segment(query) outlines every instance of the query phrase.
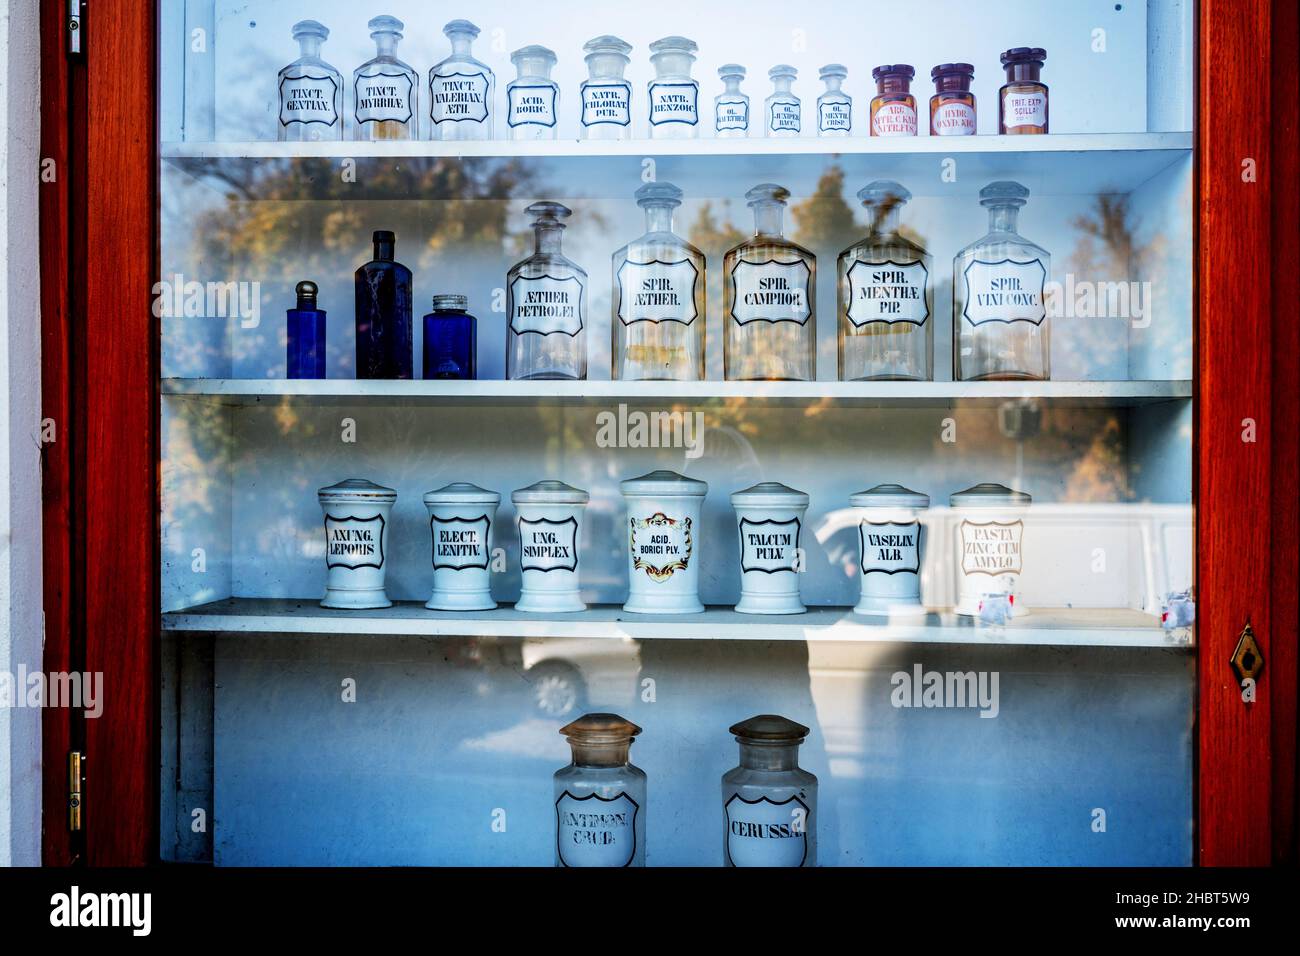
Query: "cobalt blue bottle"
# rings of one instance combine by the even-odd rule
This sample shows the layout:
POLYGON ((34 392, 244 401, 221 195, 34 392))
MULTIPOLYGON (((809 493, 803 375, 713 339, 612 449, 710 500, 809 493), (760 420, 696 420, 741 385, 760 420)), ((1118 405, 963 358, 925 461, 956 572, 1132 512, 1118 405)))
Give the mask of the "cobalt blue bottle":
POLYGON ((394 261, 395 235, 390 231, 377 231, 373 234, 374 260, 360 267, 355 274, 356 378, 361 379, 413 379, 412 272, 403 265, 394 261))
POLYGON ((476 318, 466 312, 468 301, 466 296, 457 294, 442 294, 433 296, 431 313, 423 317, 423 379, 458 379, 473 380, 477 378, 476 357, 476 318))
POLYGON ((287 310, 287 368, 286 377, 290 379, 326 379, 326 327, 327 313, 317 308, 318 287, 313 281, 302 281, 296 285, 297 308, 287 310))

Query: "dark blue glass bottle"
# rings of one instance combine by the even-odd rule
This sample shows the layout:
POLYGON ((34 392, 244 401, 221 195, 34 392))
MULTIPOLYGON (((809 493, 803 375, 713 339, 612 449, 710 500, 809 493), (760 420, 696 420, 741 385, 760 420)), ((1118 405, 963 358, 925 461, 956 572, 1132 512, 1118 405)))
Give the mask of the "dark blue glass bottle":
POLYGON ((317 308, 318 287, 313 281, 303 281, 296 285, 297 307, 287 311, 287 366, 286 377, 290 379, 326 379, 326 327, 327 313, 317 308))
POLYGON ((395 237, 391 231, 377 231, 373 234, 374 260, 360 267, 355 274, 356 378, 361 379, 413 379, 413 329, 412 272, 403 265, 394 261, 395 237))
POLYGON ((443 294, 433 296, 433 311, 423 318, 423 379, 476 379, 476 318, 466 312, 468 299, 465 295, 443 294))

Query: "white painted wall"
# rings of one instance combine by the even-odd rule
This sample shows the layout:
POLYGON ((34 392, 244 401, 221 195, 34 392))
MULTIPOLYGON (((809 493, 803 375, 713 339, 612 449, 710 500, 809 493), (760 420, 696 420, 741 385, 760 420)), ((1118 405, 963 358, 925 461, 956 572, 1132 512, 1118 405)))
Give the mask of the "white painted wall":
MULTIPOLYGON (((0 11, 0 226, 4 231, 0 250, 0 669, 14 675, 24 666, 29 672, 41 670, 43 643, 41 513, 39 452, 40 410, 40 343, 38 221, 39 155, 39 5, 37 0, 9 0, 0 11)), ((33 708, 0 708, 0 865, 39 865, 41 841, 41 712, 33 708)))

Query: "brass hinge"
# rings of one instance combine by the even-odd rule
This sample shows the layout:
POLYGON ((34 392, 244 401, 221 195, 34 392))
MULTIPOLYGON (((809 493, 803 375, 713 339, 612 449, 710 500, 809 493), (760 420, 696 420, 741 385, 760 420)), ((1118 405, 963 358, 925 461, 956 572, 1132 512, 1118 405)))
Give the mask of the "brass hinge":
POLYGON ((85 778, 85 757, 80 751, 71 751, 68 755, 68 826, 70 831, 75 832, 81 831, 82 827, 83 786, 85 778))
POLYGON ((82 12, 82 0, 68 0, 68 7, 66 21, 66 27, 68 47, 68 55, 73 56, 78 56, 84 53, 84 46, 82 12))

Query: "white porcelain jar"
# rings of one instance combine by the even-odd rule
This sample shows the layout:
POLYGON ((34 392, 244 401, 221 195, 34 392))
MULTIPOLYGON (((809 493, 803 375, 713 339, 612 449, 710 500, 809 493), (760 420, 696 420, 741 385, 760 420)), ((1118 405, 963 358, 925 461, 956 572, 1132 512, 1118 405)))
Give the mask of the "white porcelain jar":
POLYGON ((1006 601, 1010 617, 1021 617, 1028 613, 1019 597, 1019 583, 1024 570, 1023 557, 1024 515, 1031 502, 1031 495, 994 483, 982 483, 950 495, 950 504, 955 511, 954 542, 958 588, 957 613, 969 616, 992 616, 983 612, 990 601, 1006 601))
POLYGON ((520 542, 521 594, 515 608, 520 611, 543 613, 567 613, 584 611, 586 607, 580 596, 579 579, 579 547, 583 515, 589 499, 588 493, 557 480, 544 480, 513 492, 511 497, 517 513, 516 521, 520 542))
POLYGON ((861 578, 860 599, 854 610, 859 614, 893 616, 924 613, 920 590, 920 572, 925 552, 925 534, 919 514, 929 507, 930 497, 897 484, 888 483, 851 495, 850 502, 858 516, 859 565, 861 578))
POLYGON ((703 612, 704 606, 699 599, 700 517, 707 484, 667 470, 658 470, 636 478, 623 480, 620 486, 626 502, 628 516, 629 596, 623 610, 635 613, 684 614, 703 612))
POLYGON ((800 599, 797 563, 803 526, 810 499, 807 494, 776 482, 764 482, 731 494, 731 502, 737 516, 740 546, 741 598, 735 609, 739 612, 761 614, 799 614, 806 610, 800 599))
POLYGON ((430 517, 433 578, 433 592, 425 607, 440 610, 489 610, 497 606, 490 593, 491 532, 500 500, 500 494, 465 482, 456 482, 425 494, 423 500, 430 517))
POLYGON ((321 607, 345 609, 370 609, 390 607, 392 603, 386 595, 385 586, 390 514, 396 498, 396 491, 363 479, 348 479, 331 486, 319 489, 318 497, 324 516, 326 547, 327 581, 321 607))

